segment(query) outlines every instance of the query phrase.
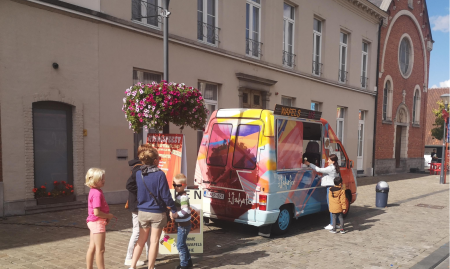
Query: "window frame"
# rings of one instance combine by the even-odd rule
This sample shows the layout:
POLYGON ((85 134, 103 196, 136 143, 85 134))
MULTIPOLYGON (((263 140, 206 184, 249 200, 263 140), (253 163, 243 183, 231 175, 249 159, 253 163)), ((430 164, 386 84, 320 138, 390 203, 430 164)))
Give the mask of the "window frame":
POLYGON ((346 83, 347 81, 347 66, 348 64, 347 60, 348 52, 349 34, 345 32, 341 31, 340 33, 339 50, 339 72, 338 81, 341 83, 346 83), (341 39, 342 34, 346 37, 346 43, 344 43, 341 39), (343 59, 343 48, 345 51, 345 56, 343 59), (345 75, 344 79, 342 75, 343 74, 345 75), (344 66, 344 68, 342 71, 342 66, 344 66))
POLYGON ((206 164, 211 166, 220 167, 225 167, 228 165, 229 151, 231 143, 231 140, 233 128, 233 124, 229 123, 214 123, 211 129, 211 132, 208 143, 208 147, 206 153, 206 164), (227 156, 225 164, 222 166, 223 165, 211 164, 209 162, 209 158, 208 156, 211 143, 210 141, 213 133, 214 127, 216 125, 229 125, 231 126, 230 135, 227 151, 227 156))
POLYGON ((336 135, 341 143, 344 144, 345 132, 344 133, 345 127, 345 118, 347 113, 346 112, 347 108, 346 107, 342 107, 338 106, 338 108, 343 110, 343 117, 341 118, 337 117, 336 120, 336 135), (339 122, 342 122, 342 136, 340 139, 339 134, 340 128, 339 126, 339 122))
POLYGON ((367 74, 368 74, 367 70, 368 66, 368 58, 369 44, 368 42, 362 41, 362 49, 361 68, 361 87, 365 89, 367 88, 368 80, 367 74), (366 45, 367 51, 364 51, 364 45, 366 45), (365 64, 364 63, 364 58, 366 59, 365 64))
POLYGON ((315 64, 319 67, 318 68, 317 73, 314 72, 314 68, 312 74, 320 77, 322 73, 321 67, 322 61, 321 62, 322 55, 321 53, 322 43, 323 21, 318 18, 314 17, 313 20, 313 67, 316 59, 316 56, 318 56, 318 63, 315 64), (320 28, 320 32, 315 30, 314 27, 314 20, 318 20, 320 28), (316 41, 317 39, 317 35, 319 38, 319 43, 320 41, 319 47, 319 51, 317 52, 316 50, 317 46, 316 41))
MULTIPOLYGON (((157 18, 158 26, 157 26, 141 21, 148 18, 141 18, 141 20, 134 19, 133 16, 133 0, 131 1, 132 5, 132 16, 131 20, 134 22, 139 24, 145 26, 155 29, 160 30, 162 29, 162 23, 160 18, 157 18)), ((144 8, 145 4, 143 4, 144 0, 137 0, 139 1, 141 5, 141 16, 143 16, 143 10, 146 10, 142 8, 143 6, 144 8)), ((162 5, 161 1, 163 0, 156 0, 157 2, 157 10, 162 9, 162 5)), ((160 17, 160 15, 156 16, 159 17, 160 17)))
MULTIPOLYGON (((249 16, 248 20, 249 22, 249 26, 248 30, 246 24, 246 39, 249 39, 258 42, 258 51, 256 52, 259 56, 254 56, 252 50, 249 50, 249 53, 245 53, 246 56, 258 59, 260 59, 262 54, 261 51, 262 51, 261 34, 261 13, 262 15, 261 10, 262 5, 260 0, 258 4, 255 0, 247 0, 246 3, 246 9, 248 4, 249 6, 249 16), (258 40, 254 40, 253 37, 254 30, 253 21, 254 14, 253 11, 253 7, 259 8, 258 9, 259 16, 258 21, 258 40), (247 30, 249 33, 248 38, 247 35, 247 30)), ((247 11, 246 13, 246 20, 247 18, 247 11)))
POLYGON ((283 64, 285 67, 292 68, 295 66, 295 13, 296 9, 295 6, 289 4, 285 2, 283 2, 283 64), (285 34, 290 32, 288 32, 289 26, 288 28, 289 24, 292 24, 292 42, 291 47, 292 51, 290 52, 288 51, 289 43, 288 45, 289 36, 285 34), (284 7, 285 5, 289 6, 292 9, 293 19, 284 16, 284 7), (286 52, 293 55, 292 56, 292 61, 291 65, 287 64, 285 60, 284 61, 285 53, 286 52))
POLYGON ((322 105, 322 102, 312 101, 311 100, 311 105, 314 104, 314 109, 311 108, 313 107, 309 107, 312 109, 310 110, 317 111, 321 111, 320 109, 322 105), (318 108, 316 110, 316 104, 318 108))
POLYGON ((415 125, 419 125, 420 123, 420 115, 421 101, 421 97, 420 86, 418 85, 415 86, 413 97, 413 105, 412 112, 413 110, 412 117, 412 124, 415 125))
POLYGON ((264 127, 262 125, 254 124, 238 124, 236 128, 235 141, 233 151, 233 156, 232 160, 231 165, 233 168, 249 170, 255 170, 257 166, 258 160, 258 156, 259 142, 261 138, 261 134, 263 129, 262 127, 264 127), (235 166, 234 159, 235 159, 236 147, 238 145, 239 139, 239 134, 240 126, 243 126, 241 125, 252 126, 258 126, 259 128, 258 139, 256 143, 256 148, 255 163, 253 168, 248 168, 235 166))
MULTIPOLYGON (((196 0, 198 1, 202 1, 203 6, 201 7, 203 8, 202 15, 202 23, 209 25, 208 22, 208 0, 196 0)), ((197 34, 197 41, 206 44, 213 46, 218 47, 219 40, 216 40, 214 36, 215 43, 208 42, 208 36, 203 34, 203 39, 201 40, 199 39, 197 34)), ((213 27, 217 28, 217 34, 215 35, 218 35, 219 28, 218 23, 218 5, 217 0, 212 0, 215 2, 214 15, 215 24, 213 27)), ((197 8, 197 15, 199 11, 197 8)), ((197 21, 199 24, 198 18, 197 16, 197 21)))
MULTIPOLYGON (((203 81, 198 81, 198 88, 202 94, 203 97, 206 89, 206 83, 207 84, 213 85, 217 86, 217 95, 216 93, 217 98, 215 101, 210 99, 203 98, 204 101, 206 106, 209 105, 214 105, 216 109, 214 110, 218 110, 219 98, 219 84, 215 83, 211 83, 203 81), (202 84, 204 84, 205 85, 203 88, 202 84)), ((201 145, 201 139, 199 139, 200 134, 200 132, 203 137, 203 130, 197 130, 197 153, 201 145)), ((208 124, 213 111, 210 111, 209 115, 207 115, 207 120, 204 127, 205 129, 208 124)))
POLYGON ((401 37, 398 44, 398 56, 397 63, 401 76, 406 79, 410 77, 411 76, 414 65, 414 46, 411 38, 408 33, 404 33, 401 37), (405 74, 402 69, 401 54, 402 43, 404 40, 408 42, 409 46, 409 53, 407 54, 408 58, 408 68, 405 74))
POLYGON ((391 123, 392 121, 392 103, 393 87, 393 83, 392 78, 389 74, 385 79, 384 81, 382 107, 382 121, 386 123, 391 123), (386 104, 384 104, 385 98, 384 98, 386 95, 386 104), (384 107, 387 110, 383 111, 384 107), (385 87, 389 84, 389 87, 385 87))
POLYGON ((291 103, 291 105, 289 106, 294 107, 295 105, 295 98, 286 96, 282 96, 281 99, 281 105, 288 106, 288 105, 283 104, 283 99, 285 100, 289 100, 291 103))

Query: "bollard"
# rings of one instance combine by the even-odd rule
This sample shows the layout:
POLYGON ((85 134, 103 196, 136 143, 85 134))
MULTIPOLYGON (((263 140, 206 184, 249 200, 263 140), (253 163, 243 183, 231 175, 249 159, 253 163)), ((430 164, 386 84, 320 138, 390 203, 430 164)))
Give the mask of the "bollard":
POLYGON ((388 197, 389 189, 389 185, 384 181, 380 181, 376 186, 376 207, 380 207, 383 208, 387 206, 388 197))

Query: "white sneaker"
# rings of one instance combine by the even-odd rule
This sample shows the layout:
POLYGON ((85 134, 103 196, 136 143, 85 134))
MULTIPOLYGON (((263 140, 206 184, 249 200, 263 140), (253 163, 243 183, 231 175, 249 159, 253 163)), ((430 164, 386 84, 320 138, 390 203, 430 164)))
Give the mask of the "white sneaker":
POLYGON ((328 225, 325 227, 323 228, 327 230, 332 230, 333 228, 333 226, 329 224, 330 225, 328 225))
MULTIPOLYGON (((126 259, 124 265, 128 265, 127 266, 131 265, 132 261, 131 259, 126 259)), ((138 259, 136 266, 140 266, 144 265, 144 262, 139 260, 138 259)))

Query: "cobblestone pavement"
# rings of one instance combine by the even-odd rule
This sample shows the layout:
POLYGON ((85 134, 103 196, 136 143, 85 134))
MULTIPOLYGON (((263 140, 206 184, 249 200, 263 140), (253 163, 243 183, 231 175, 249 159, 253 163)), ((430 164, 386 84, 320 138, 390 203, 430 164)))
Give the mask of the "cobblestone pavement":
MULTIPOLYGON (((351 207, 349 217, 344 221, 348 234, 331 234, 323 229, 328 220, 328 214, 323 213, 306 216, 294 221, 289 233, 285 236, 273 238, 262 238, 257 235, 258 231, 255 227, 232 223, 215 223, 204 227, 204 254, 192 257, 197 268, 409 268, 449 241, 449 185, 439 185, 439 176, 431 176, 424 174, 403 174, 390 176, 359 178, 358 199, 351 207), (375 208, 375 184, 380 180, 388 181, 390 188, 388 208, 383 209, 375 208), (419 204, 445 206, 444 210, 415 206, 419 204)), ((89 239, 89 232, 85 224, 86 208, 64 211, 23 216, 16 216, 0 221, 0 268, 85 268, 85 256, 89 239)), ((118 222, 109 224, 107 229, 105 257, 107 268, 128 268, 123 265, 128 241, 131 234, 131 214, 120 205, 112 205, 111 210, 118 218, 118 222)), ((177 256, 168 256, 157 263, 156 268, 174 268, 178 262, 177 256)))

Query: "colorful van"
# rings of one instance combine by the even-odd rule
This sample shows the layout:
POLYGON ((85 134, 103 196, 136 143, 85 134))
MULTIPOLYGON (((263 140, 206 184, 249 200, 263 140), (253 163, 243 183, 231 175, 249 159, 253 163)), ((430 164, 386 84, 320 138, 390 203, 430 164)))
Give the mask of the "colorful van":
POLYGON ((213 112, 204 132, 198 155, 195 173, 195 182, 204 194, 203 210, 205 220, 214 219, 221 219, 260 227, 260 235, 270 236, 270 232, 281 234, 288 230, 293 218, 328 210, 325 187, 320 186, 322 176, 302 163, 305 158, 323 168, 330 154, 336 154, 339 160, 341 176, 343 180, 348 206, 356 200, 356 179, 352 169, 353 165, 340 141, 326 120, 321 118, 320 112, 277 105, 274 111, 262 109, 222 109, 213 112))

